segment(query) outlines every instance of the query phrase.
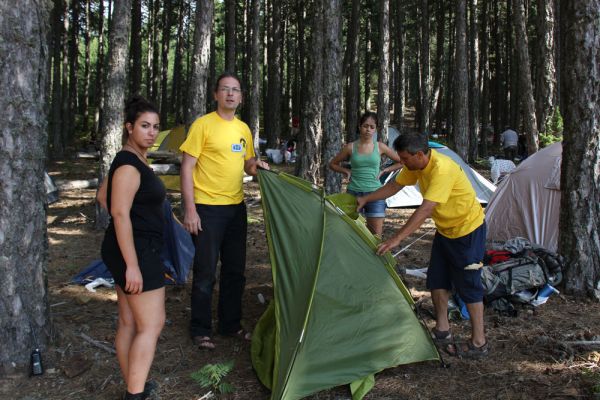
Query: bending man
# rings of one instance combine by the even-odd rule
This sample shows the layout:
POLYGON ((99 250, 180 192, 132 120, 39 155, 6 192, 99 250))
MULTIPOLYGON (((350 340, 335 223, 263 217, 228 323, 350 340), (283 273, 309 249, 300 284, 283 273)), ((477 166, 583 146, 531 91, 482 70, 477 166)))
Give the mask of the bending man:
POLYGON ((427 136, 423 134, 411 133, 402 135, 395 140, 394 146, 404 166, 396 178, 378 190, 366 196, 358 198, 358 209, 362 208, 366 203, 392 196, 406 186, 418 183, 424 200, 422 204, 411 216, 405 225, 391 238, 379 245, 376 253, 381 254, 400 245, 402 241, 419 228, 427 218, 431 217, 435 223, 437 231, 433 242, 427 280, 427 287, 431 292, 436 315, 436 325, 432 333, 437 342, 447 342, 451 337, 447 311, 448 298, 453 285, 466 305, 471 317, 471 340, 455 345, 449 344, 446 350, 450 354, 465 357, 480 357, 488 354, 489 346, 485 337, 483 319, 483 290, 481 282, 481 262, 484 255, 486 230, 482 208, 476 198, 475 191, 461 167, 448 157, 429 148, 427 136))

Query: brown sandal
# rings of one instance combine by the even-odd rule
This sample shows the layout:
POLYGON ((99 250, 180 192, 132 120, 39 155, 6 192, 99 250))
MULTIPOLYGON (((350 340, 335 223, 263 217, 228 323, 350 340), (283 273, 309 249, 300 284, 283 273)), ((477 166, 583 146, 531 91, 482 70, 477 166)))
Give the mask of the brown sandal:
POLYGON ((487 341, 481 346, 477 347, 470 340, 466 342, 460 342, 449 344, 446 347, 445 351, 450 355, 455 356, 462 359, 478 359, 482 358, 487 357, 490 351, 490 346, 487 341))
POLYGON ((216 348, 215 344, 209 336, 194 336, 193 339, 194 344, 198 346, 201 350, 202 349, 212 350, 216 348))

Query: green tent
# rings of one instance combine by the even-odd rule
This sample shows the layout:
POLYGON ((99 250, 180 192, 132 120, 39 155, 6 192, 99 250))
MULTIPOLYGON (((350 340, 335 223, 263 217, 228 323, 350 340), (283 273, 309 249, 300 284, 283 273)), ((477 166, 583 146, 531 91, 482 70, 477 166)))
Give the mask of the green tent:
POLYGON ((375 255, 376 240, 361 222, 354 220, 342 210, 344 203, 348 212, 356 207, 351 196, 344 194, 325 197, 322 189, 291 175, 266 171, 258 171, 273 275, 274 299, 254 330, 252 345, 252 361, 260 381, 272 391, 272 399, 299 399, 321 390, 351 382, 355 398, 361 398, 373 385, 372 374, 392 366, 428 360, 439 360, 439 356, 428 333, 415 316, 413 299, 393 268, 395 263, 389 252, 385 257, 375 255))

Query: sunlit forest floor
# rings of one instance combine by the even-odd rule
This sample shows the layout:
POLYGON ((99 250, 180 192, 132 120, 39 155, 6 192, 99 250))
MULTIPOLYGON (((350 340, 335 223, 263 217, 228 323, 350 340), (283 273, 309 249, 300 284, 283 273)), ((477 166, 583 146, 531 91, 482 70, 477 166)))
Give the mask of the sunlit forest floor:
MULTIPOLYGON (((376 375, 376 384, 366 399, 430 399, 435 398, 466 399, 539 399, 594 398, 600 390, 600 347, 576 347, 566 342, 600 340, 600 304, 560 294, 552 296, 546 304, 536 309, 520 309, 517 317, 505 317, 486 309, 485 322, 492 353, 483 360, 469 361, 443 356, 449 367, 443 369, 438 361, 395 367, 376 375)), ((89 292, 84 287, 70 284, 71 278, 92 261, 99 258, 103 232, 94 229, 94 190, 62 191, 59 202, 50 205, 48 214, 49 257, 48 280, 49 298, 54 339, 50 347, 43 350, 45 374, 36 378, 14 377, 0 381, 0 399, 117 399, 123 393, 123 384, 115 356, 83 339, 83 335, 112 348, 117 318, 116 294, 112 289, 98 288, 96 293, 89 292)), ((235 361, 234 370, 224 379, 236 388, 230 399, 267 399, 271 393, 260 384, 252 368, 249 344, 216 336, 217 348, 212 351, 200 350, 192 344, 188 334, 190 283, 182 287, 168 287, 166 304, 168 321, 161 335, 150 376, 160 384, 160 394, 163 399, 197 400, 208 392, 191 379, 190 374, 208 363, 235 361)), ((272 279, 261 206, 258 201, 250 201, 247 274, 247 287, 244 297, 244 324, 251 330, 267 306, 258 300, 260 293, 268 300, 272 297, 272 279)), ((63 179, 88 179, 95 176, 95 161, 80 161, 53 163, 49 171, 53 177, 63 179)), ((398 270, 427 266, 433 232, 418 241, 398 258, 398 270)), ((424 319, 429 328, 433 326, 431 301, 423 281, 409 276, 402 276, 414 299, 422 305, 424 319)), ((413 210, 389 210, 383 236, 389 235, 407 220, 413 210)), ((318 393, 312 399, 351 399, 349 388, 345 386, 318 393)), ((469 321, 456 320, 452 322, 453 335, 468 338, 469 321)), ((257 183, 251 182, 245 185, 247 199, 260 199, 257 183)), ((170 193, 174 209, 178 213, 180 198, 178 193, 170 193)), ((408 240, 416 238, 432 228, 433 224, 429 222, 408 240)))

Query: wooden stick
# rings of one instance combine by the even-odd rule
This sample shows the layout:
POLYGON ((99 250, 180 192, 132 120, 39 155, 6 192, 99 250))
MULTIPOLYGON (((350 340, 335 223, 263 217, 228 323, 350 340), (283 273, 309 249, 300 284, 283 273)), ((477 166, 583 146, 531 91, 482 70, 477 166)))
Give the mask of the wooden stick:
POLYGON ((100 342, 93 339, 87 335, 83 333, 80 333, 80 337, 81 337, 86 341, 95 346, 108 352, 112 354, 116 354, 116 352, 114 348, 108 346, 101 343, 100 342))

